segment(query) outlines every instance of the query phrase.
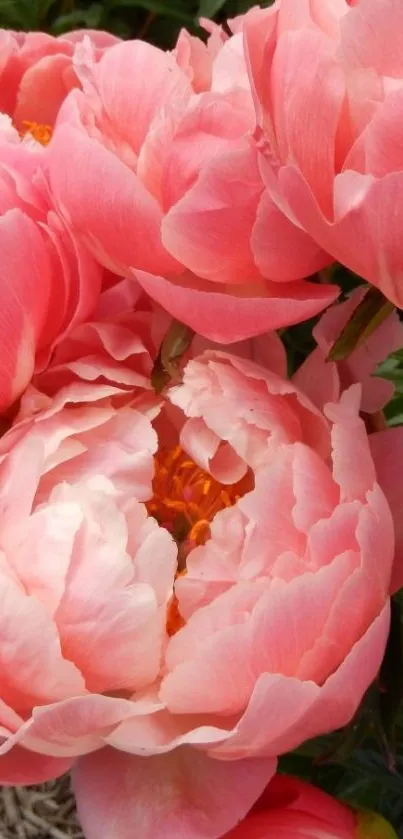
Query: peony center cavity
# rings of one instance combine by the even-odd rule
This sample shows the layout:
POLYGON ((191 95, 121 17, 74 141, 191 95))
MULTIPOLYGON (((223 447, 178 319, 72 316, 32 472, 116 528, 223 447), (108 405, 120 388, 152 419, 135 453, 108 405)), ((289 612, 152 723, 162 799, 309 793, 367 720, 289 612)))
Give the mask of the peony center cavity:
POLYGON ((232 507, 244 494, 253 488, 253 479, 249 473, 236 483, 229 485, 222 484, 196 464, 179 445, 172 449, 160 449, 155 458, 155 473, 153 483, 153 497, 147 504, 148 513, 156 518, 160 525, 169 530, 180 545, 186 544, 188 551, 197 545, 203 545, 210 536, 210 524, 217 513, 226 508, 232 507))
MULTIPOLYGON (((247 492, 253 488, 253 477, 249 472, 237 483, 229 485, 221 484, 196 464, 179 445, 172 449, 160 449, 155 458, 155 472, 153 482, 153 497, 146 505, 149 513, 172 534, 178 544, 178 576, 186 574, 186 557, 193 548, 206 542, 210 535, 210 524, 217 513, 232 506, 247 492)), ((180 612, 177 598, 174 594, 168 606, 166 628, 171 637, 185 624, 180 612)))
POLYGON ((38 142, 45 147, 49 143, 52 137, 53 131, 52 127, 44 124, 40 124, 34 121, 23 121, 23 131, 21 132, 23 136, 29 134, 38 142))

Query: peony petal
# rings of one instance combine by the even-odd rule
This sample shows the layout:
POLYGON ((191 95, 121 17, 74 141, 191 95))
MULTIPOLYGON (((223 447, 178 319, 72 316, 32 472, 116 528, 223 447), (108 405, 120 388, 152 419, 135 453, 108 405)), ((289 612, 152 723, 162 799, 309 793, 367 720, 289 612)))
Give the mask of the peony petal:
POLYGON ((24 122, 29 121, 45 125, 53 126, 62 103, 70 89, 79 84, 71 68, 71 58, 66 55, 58 55, 47 55, 27 69, 21 81, 18 93, 16 107, 14 114, 14 124, 21 130, 25 129, 24 122))
POLYGON ((306 28, 299 31, 287 32, 279 37, 272 67, 273 108, 276 130, 276 137, 280 159, 286 162, 294 162, 307 182, 315 192, 318 203, 324 213, 331 213, 333 208, 333 181, 335 174, 335 142, 342 105, 345 94, 345 83, 343 70, 336 61, 332 44, 318 29, 306 28))
POLYGON ((315 273, 330 263, 333 259, 319 248, 313 240, 299 227, 294 224, 279 210, 270 197, 268 193, 264 191, 257 212, 256 221, 253 228, 251 245, 255 261, 263 276, 269 279, 286 282, 297 280, 315 273))
POLYGON ((265 675, 260 677, 247 710, 235 729, 233 737, 222 744, 214 747, 214 754, 224 758, 238 759, 253 754, 277 755, 294 749, 306 740, 346 725, 354 715, 365 692, 378 673, 384 652, 389 629, 390 609, 388 603, 363 637, 357 642, 336 672, 320 688, 312 682, 303 682, 278 675, 265 675), (260 724, 263 718, 266 725, 260 724))
POLYGON ((169 107, 171 96, 180 99, 188 94, 189 82, 172 55, 142 40, 130 40, 118 44, 107 51, 93 70, 96 89, 108 120, 118 135, 126 141, 138 154, 150 128, 154 117, 164 107, 169 107))
POLYGON ((403 498, 401 474, 401 466, 403 454, 403 427, 396 427, 372 434, 369 439, 371 451, 375 464, 377 478, 384 492, 393 516, 395 528, 395 560, 390 591, 393 593, 403 586, 403 498))
POLYGON ((403 221, 403 207, 400 197, 402 192, 403 172, 393 172, 380 179, 375 179, 370 175, 347 171, 336 176, 334 184, 335 220, 329 222, 322 213, 308 185, 296 168, 288 166, 282 169, 279 175, 279 190, 284 196, 298 221, 320 246, 352 271, 380 288, 387 298, 398 306, 403 306, 402 286, 400 279, 403 270, 401 244, 401 232, 403 221), (365 242, 365 247, 358 247, 356 242, 365 242))
POLYGON ((160 229, 162 213, 156 201, 146 190, 134 173, 113 154, 95 140, 85 135, 84 131, 63 122, 56 130, 49 148, 50 178, 52 190, 55 198, 67 219, 72 220, 76 229, 98 258, 103 262, 103 253, 108 266, 112 264, 118 272, 123 273, 129 265, 147 271, 168 271, 175 268, 176 263, 166 252, 161 244, 160 229), (63 162, 67 153, 69 160, 68 172, 63 162), (73 182, 69 174, 73 170, 78 173, 73 182))
MULTIPOLYGON (((263 186, 257 163, 257 154, 251 147, 219 155, 203 170, 195 184, 177 204, 169 211, 162 224, 162 240, 169 252, 188 269, 204 279, 219 283, 243 283, 258 280, 260 275, 251 253, 250 238, 263 186)), ((304 275, 302 270, 297 279, 304 275)))
POLYGON ((138 758, 109 749, 88 756, 80 760, 74 771, 74 785, 80 819, 88 839, 131 839, 135 833, 139 836, 151 836, 155 839, 217 839, 244 817, 274 772, 276 762, 269 760, 251 760, 232 762, 216 761, 195 750, 185 747, 163 756, 148 758, 138 758))
POLYGON ((55 758, 44 755, 40 755, 15 745, 10 752, 4 755, 0 756, 0 783, 3 785, 22 785, 41 784, 59 777, 70 770, 73 762, 71 758, 55 758))
POLYGON ((32 376, 37 345, 48 314, 51 274, 50 262, 45 242, 37 225, 20 211, 16 209, 5 214, 0 220, 0 247, 2 255, 0 270, 1 301, 0 326, 1 339, 0 354, 0 409, 5 410, 20 395, 32 376))
POLYGON ((399 0, 388 0, 387 5, 376 0, 365 0, 365 2, 355 5, 341 21, 341 46, 343 58, 351 67, 373 67, 379 75, 387 76, 400 79, 403 74, 403 9, 399 0))
POLYGON ((161 276, 157 276, 141 271, 134 271, 133 274, 145 291, 174 317, 190 326, 202 336, 219 343, 231 343, 255 336, 270 330, 302 321, 321 311, 338 296, 339 290, 337 286, 326 286, 303 282, 297 282, 284 285, 268 282, 256 288, 251 284, 246 297, 245 289, 238 293, 234 288, 229 291, 227 286, 212 285, 189 275, 174 282, 170 282, 161 276))

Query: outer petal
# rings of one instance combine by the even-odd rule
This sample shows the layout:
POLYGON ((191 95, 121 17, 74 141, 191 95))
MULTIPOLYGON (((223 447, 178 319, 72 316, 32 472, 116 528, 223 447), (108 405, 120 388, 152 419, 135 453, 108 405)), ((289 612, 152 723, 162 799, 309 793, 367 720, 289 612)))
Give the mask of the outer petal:
POLYGON ((129 265, 143 270, 164 272, 174 268, 176 263, 162 247, 160 233, 162 213, 155 199, 148 193, 135 174, 113 154, 95 140, 88 137, 82 130, 63 123, 56 130, 49 148, 50 180, 54 196, 65 215, 99 259, 122 274, 129 265), (66 154, 69 160, 69 167, 65 167, 66 154), (75 178, 71 178, 71 171, 75 171, 75 178))
POLYGON ((317 347, 310 354, 299 368, 292 378, 293 383, 305 393, 306 393, 315 405, 322 410, 325 404, 329 402, 336 402, 339 398, 341 389, 340 378, 337 365, 335 363, 327 362, 321 349, 317 347))
POLYGON ((242 149, 243 141, 241 148, 218 156, 201 174, 193 187, 169 212, 163 222, 163 242, 172 255, 197 275, 211 281, 222 283, 242 283, 259 279, 259 272, 254 262, 250 244, 252 230, 263 185, 257 163, 256 151, 251 148, 242 149))
POLYGON ((85 69, 83 84, 84 89, 87 94, 87 77, 99 98, 99 105, 104 113, 108 124, 119 137, 124 140, 138 153, 150 128, 154 117, 162 108, 170 105, 170 97, 174 96, 177 100, 188 93, 189 82, 172 55, 144 41, 138 39, 121 42, 105 53, 98 64, 85 69))
POLYGON ((377 478, 385 494, 393 515, 395 527, 395 560, 391 584, 391 592, 393 593, 403 586, 403 498, 402 475, 403 449, 403 427, 395 427, 376 433, 370 436, 371 453, 375 463, 377 478))
POLYGON ((55 701, 73 695, 79 695, 85 691, 85 681, 73 663, 63 658, 56 628, 40 603, 33 597, 29 597, 11 577, 2 573, 0 577, 1 616, 0 621, 0 660, 1 664, 0 685, 1 696, 11 707, 25 709, 47 701, 55 701))
POLYGON ((109 749, 87 756, 79 761, 74 773, 74 784, 79 814, 87 839, 131 839, 135 834, 140 838, 150 836, 154 839, 217 839, 243 818, 262 790, 275 769, 275 762, 268 760, 251 760, 232 762, 214 761, 195 749, 181 748, 167 755, 150 758, 137 758, 109 749))
POLYGON ((15 734, 10 736, 0 747, 0 755, 8 754, 17 744, 41 754, 66 759, 99 749, 104 745, 104 738, 117 725, 123 721, 136 715, 136 707, 134 702, 128 700, 93 694, 87 694, 51 704, 35 707, 31 718, 24 723, 15 734))
POLYGON ((325 213, 330 212, 333 204, 332 188, 335 171, 335 142, 345 90, 344 72, 336 62, 333 46, 327 37, 312 28, 305 28, 300 31, 289 32, 279 37, 273 61, 271 81, 273 92, 273 106, 278 154, 282 161, 293 160, 314 191, 319 204, 325 213))
POLYGON ((386 605, 382 612, 369 629, 353 648, 337 671, 320 688, 312 682, 303 682, 278 675, 263 675, 257 684, 248 708, 235 730, 232 738, 214 748, 214 753, 225 758, 240 758, 255 754, 277 755, 292 750, 308 739, 344 726, 350 721, 368 687, 376 676, 382 660, 389 629, 389 605, 386 605), (260 724, 263 718, 266 725, 260 724))
POLYGON ((12 210, 0 219, 0 243, 1 255, 0 278, 1 295, 0 330, 1 337, 0 358, 0 409, 6 409, 22 391, 32 376, 37 343, 47 315, 50 284, 50 263, 44 240, 40 231, 31 220, 18 210, 12 210))
POLYGON ((287 166, 279 172, 279 186, 275 189, 281 191, 299 222, 320 246, 348 268, 380 288, 387 298, 398 306, 403 306, 401 230, 403 222, 403 205, 401 198, 403 183, 403 172, 394 172, 377 180, 370 176, 348 171, 337 176, 334 184, 335 221, 328 221, 322 213, 306 182, 295 168, 287 166))
POLYGON ((294 224, 278 209, 266 191, 262 196, 257 213, 256 221, 253 228, 251 245, 256 264, 264 277, 286 282, 309 276, 328 265, 332 260, 302 229, 294 224))
POLYGON ((356 819, 352 811, 338 800, 331 797, 320 789, 293 777, 277 774, 272 780, 254 808, 255 811, 271 809, 285 808, 290 811, 302 812, 316 817, 326 822, 331 823, 332 827, 342 830, 354 830, 356 819))
POLYGON ((390 0, 387 4, 373 0, 367 0, 350 10, 341 23, 341 45, 344 59, 353 66, 374 68, 378 74, 398 78, 403 75, 403 8, 399 0, 390 0))
POLYGON ((318 839, 355 839, 355 820, 351 812, 351 824, 348 829, 338 828, 314 816, 301 812, 291 812, 286 809, 273 809, 273 811, 252 813, 245 821, 227 835, 226 839, 318 839))
POLYGON ((197 93, 210 89, 211 85, 212 71, 212 58, 206 44, 199 38, 190 35, 186 29, 181 29, 173 54, 178 65, 186 74, 191 81, 193 89, 197 93))
POLYGON ((68 771, 71 767, 73 761, 69 758, 55 758, 44 755, 39 755, 16 745, 10 752, 5 755, 0 756, 0 783, 3 785, 21 785, 40 784, 58 777, 68 771))
POLYGON ((20 129, 24 128, 24 121, 28 120, 47 125, 53 126, 62 103, 70 89, 79 84, 73 71, 71 58, 66 55, 60 54, 45 56, 27 70, 22 79, 19 89, 14 117, 14 123, 20 129))
POLYGON ((339 290, 337 286, 326 286, 309 283, 305 281, 290 283, 285 286, 272 282, 267 282, 258 286, 251 285, 237 290, 224 285, 212 285, 189 274, 179 281, 171 282, 161 276, 157 276, 137 270, 133 274, 145 291, 169 312, 172 316, 185 323, 203 336, 219 343, 230 343, 243 340, 274 329, 301 322, 326 308, 338 296, 339 290))

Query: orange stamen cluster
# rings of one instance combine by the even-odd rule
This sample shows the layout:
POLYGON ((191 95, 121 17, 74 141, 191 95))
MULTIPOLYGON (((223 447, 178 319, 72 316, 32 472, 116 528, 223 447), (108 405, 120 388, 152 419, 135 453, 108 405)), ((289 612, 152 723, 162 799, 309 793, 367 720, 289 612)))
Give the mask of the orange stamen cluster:
MULTIPOLYGON (((169 530, 178 543, 179 556, 178 569, 179 574, 186 574, 186 556, 193 547, 204 544, 210 536, 210 523, 218 512, 234 505, 239 498, 254 487, 250 473, 236 483, 229 485, 222 485, 197 465, 179 445, 169 450, 161 449, 155 457, 155 474, 153 482, 153 497, 147 504, 148 513, 155 517, 161 526, 169 530)), ((167 614, 167 633, 173 636, 185 623, 180 613, 178 601, 175 594, 169 604, 167 614)))
POLYGON ((40 124, 33 121, 23 121, 23 131, 21 132, 23 135, 30 134, 36 141, 45 146, 49 143, 52 137, 53 131, 52 127, 48 125, 40 124))
POLYGON ((153 483, 154 496, 147 505, 148 512, 158 520, 159 524, 169 530, 179 543, 185 541, 191 546, 204 544, 210 536, 210 524, 214 517, 220 510, 233 506, 239 498, 252 488, 252 482, 249 474, 233 485, 222 485, 202 469, 179 447, 169 450, 161 450, 155 457, 155 475, 153 483))

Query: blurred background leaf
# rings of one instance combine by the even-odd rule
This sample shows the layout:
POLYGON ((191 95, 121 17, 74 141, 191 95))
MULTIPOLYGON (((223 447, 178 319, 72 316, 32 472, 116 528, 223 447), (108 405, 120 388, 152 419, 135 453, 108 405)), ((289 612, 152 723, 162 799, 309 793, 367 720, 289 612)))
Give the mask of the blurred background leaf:
POLYGON ((245 12, 254 4, 253 0, 99 0, 95 2, 91 0, 0 0, 0 26, 27 30, 41 29, 57 35, 76 27, 93 28, 104 28, 123 37, 144 37, 145 32, 148 40, 162 47, 172 47, 182 26, 197 32, 199 17, 207 17, 222 20, 245 12))

